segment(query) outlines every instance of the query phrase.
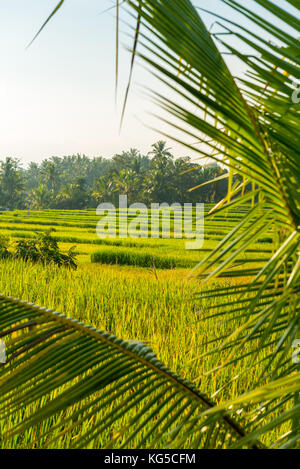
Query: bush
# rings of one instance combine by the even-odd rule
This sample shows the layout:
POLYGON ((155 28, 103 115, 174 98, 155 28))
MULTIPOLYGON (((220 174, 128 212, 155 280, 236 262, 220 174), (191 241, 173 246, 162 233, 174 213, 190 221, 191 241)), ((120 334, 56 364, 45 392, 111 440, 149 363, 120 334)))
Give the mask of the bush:
POLYGON ((33 263, 40 262, 44 264, 53 263, 58 266, 65 266, 74 270, 77 270, 75 247, 72 247, 68 252, 68 254, 63 254, 60 250, 57 242, 58 241, 51 237, 50 232, 38 234, 36 239, 28 240, 20 240, 16 242, 16 247, 14 255, 15 258, 33 262, 33 263))
POLYGON ((2 235, 0 235, 0 259, 4 259, 10 257, 11 255, 9 251, 8 250, 9 243, 8 238, 2 235))

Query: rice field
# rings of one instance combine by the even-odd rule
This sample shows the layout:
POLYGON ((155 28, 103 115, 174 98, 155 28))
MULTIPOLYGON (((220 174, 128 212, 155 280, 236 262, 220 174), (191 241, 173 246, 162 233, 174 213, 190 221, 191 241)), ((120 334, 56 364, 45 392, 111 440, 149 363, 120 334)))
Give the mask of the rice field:
MULTIPOLYGON (((241 362, 228 368, 222 375, 207 375, 208 371, 218 366, 221 357, 214 355, 200 358, 207 349, 207 342, 218 336, 222 336, 232 324, 225 321, 204 320, 210 313, 212 307, 216 307, 215 298, 210 298, 200 301, 194 294, 199 285, 199 280, 187 277, 191 268, 204 257, 233 226, 242 215, 233 211, 226 220, 216 216, 205 223, 205 240, 201 250, 185 250, 185 239, 115 238, 99 239, 96 233, 97 217, 94 210, 79 211, 1 212, 0 217, 1 234, 9 237, 12 244, 15 240, 33 237, 39 232, 51 229, 62 250, 67 252, 70 247, 76 245, 78 254, 78 268, 76 272, 50 265, 32 264, 17 260, 1 260, 0 265, 0 292, 53 309, 125 339, 143 341, 149 344, 161 360, 177 373, 195 383, 202 391, 211 396, 223 385, 223 391, 215 398, 219 400, 231 397, 248 389, 248 385, 259 376, 260 371, 250 366, 246 358, 241 362), (238 381, 230 382, 231 377, 241 374, 238 381)), ((12 438, 9 444, 0 442, 0 446, 15 448, 40 448, 39 435, 56 422, 52 420, 42 428, 38 428, 34 436, 30 431, 21 436, 12 438)), ((71 432, 59 438, 52 446, 68 448, 75 434, 71 432)), ((96 447, 101 448, 107 440, 107 435, 101 435, 96 447)), ((5 424, 9 426, 23 418, 21 414, 5 424)), ((236 280, 223 278, 218 281, 221 286, 236 280)), ((260 243, 269 243, 266 237, 253 247, 259 252, 260 243)))

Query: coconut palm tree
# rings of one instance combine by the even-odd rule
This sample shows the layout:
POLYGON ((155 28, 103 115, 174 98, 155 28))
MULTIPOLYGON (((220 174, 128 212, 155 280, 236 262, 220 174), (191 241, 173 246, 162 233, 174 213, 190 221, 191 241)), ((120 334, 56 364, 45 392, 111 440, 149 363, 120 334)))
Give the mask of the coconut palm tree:
POLYGON ((44 184, 46 184, 49 189, 50 190, 54 193, 57 189, 60 183, 60 174, 56 165, 55 162, 51 161, 46 161, 44 165, 41 170, 41 175, 43 179, 44 184))
MULTIPOLYGON (((205 447, 260 447, 264 438, 272 448, 298 447, 300 436, 300 381, 298 356, 292 356, 292 347, 300 333, 300 172, 299 95, 294 84, 300 77, 299 0, 286 0, 286 8, 266 0, 253 0, 252 4, 263 9, 261 14, 240 0, 220 0, 240 16, 239 22, 219 16, 214 20, 219 30, 208 30, 201 18, 201 13, 190 0, 126 0, 127 5, 138 15, 134 54, 139 41, 140 56, 177 96, 178 100, 157 92, 153 94, 154 100, 170 114, 169 120, 185 134, 182 144, 227 167, 229 172, 217 177, 228 180, 228 194, 208 215, 225 214, 229 208, 242 209, 244 216, 211 253, 192 272, 202 283, 198 296, 222 301, 219 310, 214 307, 206 315, 228 323, 228 332, 217 341, 214 337, 200 353, 217 353, 220 358, 219 368, 209 373, 223 375, 222 384, 215 395, 233 384, 240 393, 233 401, 216 404, 188 382, 177 376, 159 362, 154 352, 140 342, 127 342, 52 312, 5 297, 1 297, 0 316, 1 334, 10 337, 8 351, 13 357, 1 372, 0 416, 10 419, 16 409, 29 406, 25 418, 8 436, 17 435, 60 413, 57 426, 61 433, 74 431, 74 446, 87 447, 102 435, 108 447, 129 447, 134 437, 138 446, 205 447), (261 376, 246 390, 240 386, 241 375, 228 378, 227 369, 247 357, 251 362, 243 373, 259 367, 261 376), (223 54, 233 55, 248 67, 248 73, 235 78, 223 54), (259 255, 252 245, 267 238, 273 243, 262 243, 259 255), (223 278, 223 283, 212 282, 205 288, 206 283, 218 277, 223 278), (39 402, 37 412, 30 411, 32 402, 39 402), (23 332, 13 337, 16 327, 23 332), (201 147, 193 145, 191 141, 202 142, 201 147), (68 408, 75 405, 75 410, 68 414, 68 408), (78 427, 83 430, 77 437, 78 427), (235 280, 229 285, 228 278, 235 280)), ((44 432, 41 442, 51 446, 51 428, 44 432)))
POLYGON ((132 203, 136 201, 135 198, 138 192, 140 181, 137 175, 132 169, 127 170, 123 169, 122 170, 114 174, 113 179, 115 189, 119 194, 128 196, 128 203, 132 203))
POLYGON ((108 202, 112 200, 115 193, 115 188, 113 180, 109 179, 105 176, 101 176, 101 177, 95 180, 92 196, 98 203, 108 202))
POLYGON ((22 199, 24 184, 21 173, 21 169, 19 164, 19 160, 14 158, 8 157, 5 160, 0 162, 0 206, 7 207, 12 209, 18 206, 22 206, 25 202, 22 199))
POLYGON ((48 208, 52 198, 52 195, 46 185, 42 184, 40 184, 37 188, 32 190, 30 198, 30 205, 35 209, 43 209, 48 208))
POLYGON ((172 149, 166 147, 167 142, 161 140, 152 145, 152 149, 149 153, 149 155, 151 155, 155 158, 159 159, 166 158, 171 158, 173 157, 170 151, 172 149))

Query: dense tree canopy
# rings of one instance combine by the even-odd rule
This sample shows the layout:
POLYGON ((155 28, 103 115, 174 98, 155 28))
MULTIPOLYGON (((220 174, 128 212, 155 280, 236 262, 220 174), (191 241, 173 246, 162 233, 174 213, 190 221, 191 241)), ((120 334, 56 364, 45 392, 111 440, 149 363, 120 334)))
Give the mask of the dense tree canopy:
POLYGON ((190 202, 194 203, 199 202, 213 203, 219 201, 225 196, 227 189, 227 183, 226 178, 191 191, 195 187, 226 173, 227 171, 216 165, 203 166, 193 163, 189 157, 179 158, 174 157, 164 141, 159 141, 153 145, 148 155, 142 155, 138 150, 134 149, 117 154, 110 159, 100 158, 89 158, 84 155, 76 155, 60 157, 53 157, 44 160, 39 164, 32 161, 25 170, 19 160, 8 157, 0 163, 0 208, 19 209, 25 208, 36 209, 80 209, 96 207, 100 202, 112 202, 117 204, 119 195, 127 195, 129 203, 141 202, 149 205, 153 202, 181 203, 190 202))

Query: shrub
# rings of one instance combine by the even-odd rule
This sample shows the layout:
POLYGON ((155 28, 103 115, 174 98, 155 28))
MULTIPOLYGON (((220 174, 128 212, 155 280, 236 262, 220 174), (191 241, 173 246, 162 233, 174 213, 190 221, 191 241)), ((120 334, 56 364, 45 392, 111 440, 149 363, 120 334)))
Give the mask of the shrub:
POLYGON ((36 239, 32 240, 19 240, 16 245, 15 257, 26 261, 37 262, 41 262, 44 264, 53 263, 59 266, 65 266, 75 270, 77 269, 75 247, 70 248, 67 254, 63 254, 60 250, 56 239, 52 238, 50 232, 38 234, 36 239))
POLYGON ((40 255, 36 245, 36 241, 34 240, 20 240, 16 242, 16 249, 15 256, 16 258, 20 258, 26 261, 29 261, 36 262, 40 259, 40 255))
POLYGON ((8 238, 2 235, 0 235, 0 259, 2 259, 10 257, 11 254, 10 253, 8 250, 9 242, 8 243, 8 238))

